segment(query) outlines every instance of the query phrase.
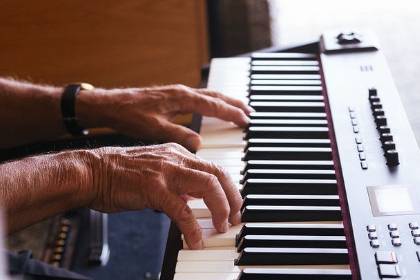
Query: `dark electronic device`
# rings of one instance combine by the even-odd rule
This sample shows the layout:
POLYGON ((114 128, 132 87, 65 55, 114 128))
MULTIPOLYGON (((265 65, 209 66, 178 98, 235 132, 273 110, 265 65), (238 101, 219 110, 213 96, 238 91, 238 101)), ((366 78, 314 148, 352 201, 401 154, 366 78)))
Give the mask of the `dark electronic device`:
MULTIPOLYGON (((209 87, 235 96, 237 89, 244 88, 244 97, 255 110, 252 114, 249 128, 242 132, 245 141, 242 159, 241 193, 245 199, 242 214, 243 225, 235 241, 237 253, 232 259, 233 271, 205 271, 201 279, 210 279, 212 272, 215 279, 258 279, 420 279, 420 178, 419 173, 420 153, 401 101, 384 57, 373 34, 367 31, 341 32, 332 31, 324 34, 319 42, 278 52, 258 52, 246 57, 214 59, 210 67, 209 87), (345 265, 349 269, 332 269, 330 265, 345 265), (341 225, 329 225, 326 221, 342 221, 341 225), (329 265, 319 269, 316 265, 329 265), (313 221, 324 221, 318 224, 313 221)), ((189 279, 187 273, 179 268, 180 251, 182 244, 179 231, 172 224, 161 279, 189 279)), ((200 261, 196 259, 193 271, 199 271, 200 261)), ((219 154, 228 163, 229 154, 219 154)), ((201 131, 208 131, 204 119, 201 131)), ((224 149, 235 146, 229 142, 224 149)), ((218 154, 211 154, 211 158, 217 159, 218 154)))

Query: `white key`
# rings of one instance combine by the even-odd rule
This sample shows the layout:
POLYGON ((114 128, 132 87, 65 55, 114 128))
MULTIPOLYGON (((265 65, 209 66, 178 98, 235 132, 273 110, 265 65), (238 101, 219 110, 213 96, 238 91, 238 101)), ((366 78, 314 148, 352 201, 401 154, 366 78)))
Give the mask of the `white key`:
POLYGON ((197 152, 197 156, 206 160, 219 159, 223 158, 226 159, 226 158, 233 159, 237 159, 239 163, 240 160, 243 156, 243 148, 238 148, 234 147, 232 148, 213 148, 201 149, 197 152))
POLYGON ((218 261, 233 260, 238 257, 238 253, 234 249, 228 250, 187 250, 183 249, 178 252, 178 257, 177 261, 218 261))
MULTIPOLYGON (((242 226, 241 224, 229 227, 228 231, 224 233, 219 233, 216 229, 212 228, 202 229, 203 240, 205 249, 206 248, 215 247, 234 247, 235 245, 235 239, 236 235, 241 231, 242 226)), ((188 249, 188 245, 186 243, 184 239, 183 240, 183 248, 188 249)))
POLYGON ((289 269, 303 268, 314 269, 343 269, 348 270, 350 266, 346 265, 278 265, 256 266, 235 266, 233 261, 214 261, 192 262, 187 261, 183 262, 178 262, 176 266, 176 272, 203 273, 217 273, 215 272, 224 273, 236 273, 240 272, 243 268, 257 268, 276 269, 274 268, 289 269))
POLYGON ((177 263, 175 271, 177 273, 181 272, 188 273, 200 273, 204 272, 211 273, 239 273, 241 269, 234 265, 233 259, 228 261, 214 261, 192 262, 184 262, 182 261, 177 263))
POLYGON ((174 278, 174 280, 235 280, 239 277, 239 273, 175 273, 174 278))
POLYGON ((187 203, 189 207, 190 207, 195 218, 207 218, 211 217, 211 213, 202 199, 192 199, 194 200, 189 200, 187 203))

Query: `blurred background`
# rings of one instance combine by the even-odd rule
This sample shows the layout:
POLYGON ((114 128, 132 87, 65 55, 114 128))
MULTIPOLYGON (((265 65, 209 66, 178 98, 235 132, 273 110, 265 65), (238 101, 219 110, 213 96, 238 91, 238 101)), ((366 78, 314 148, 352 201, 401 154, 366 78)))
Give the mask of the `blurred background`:
MULTIPOLYGON (((123 87, 181 83, 191 86, 203 85, 204 80, 203 74, 212 57, 234 56, 265 48, 278 49, 317 41, 324 30, 342 28, 346 30, 356 27, 368 27, 376 33, 388 62, 417 138, 420 139, 420 5, 414 0, 387 1, 285 0, 116 0, 41 0, 37 1, 13 0, 1 0, 0 5, 0 76, 9 76, 41 83, 60 85, 77 81, 85 81, 100 87, 123 87)), ((153 279, 160 271, 169 223, 165 215, 151 211, 110 215, 109 230, 111 257, 107 267, 84 267, 83 250, 76 254, 80 260, 73 262, 73 269, 99 279, 153 279)), ((32 249, 37 257, 42 258, 49 232, 57 218, 31 227, 9 238, 8 245, 12 250, 32 249)), ((74 243, 75 248, 81 247, 83 243, 74 243)), ((81 225, 80 232, 85 230, 81 225)))

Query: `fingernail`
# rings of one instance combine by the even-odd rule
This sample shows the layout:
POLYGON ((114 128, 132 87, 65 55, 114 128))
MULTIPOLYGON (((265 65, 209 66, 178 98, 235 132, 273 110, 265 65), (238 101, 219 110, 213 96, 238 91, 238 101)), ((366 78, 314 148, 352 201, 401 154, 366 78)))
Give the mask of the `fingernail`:
POLYGON ((241 221, 241 214, 239 211, 235 213, 236 214, 231 215, 231 219, 230 217, 232 225, 236 225, 240 223, 241 221))
POLYGON ((248 112, 249 115, 251 112, 255 112, 255 109, 251 108, 253 107, 247 106, 248 112))
POLYGON ((204 248, 204 244, 203 240, 200 240, 195 243, 191 244, 191 249, 196 250, 202 249, 204 248))

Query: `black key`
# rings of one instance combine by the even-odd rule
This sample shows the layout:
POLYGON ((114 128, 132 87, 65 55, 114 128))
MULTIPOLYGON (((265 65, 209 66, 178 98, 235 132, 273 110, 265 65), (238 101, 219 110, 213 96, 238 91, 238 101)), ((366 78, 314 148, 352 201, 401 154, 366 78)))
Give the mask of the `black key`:
POLYGON ((315 148, 311 147, 249 147, 245 152, 244 160, 249 160, 307 160, 332 160, 332 148, 318 147, 315 148))
POLYGON ((333 161, 318 161, 304 160, 300 161, 280 160, 248 160, 245 165, 244 170, 253 169, 334 169, 334 165, 333 161))
POLYGON ((322 85, 321 80, 312 80, 294 79, 284 80, 286 79, 281 80, 277 79, 255 79, 251 80, 251 85, 273 85, 294 86, 294 85, 301 86, 320 86, 322 85))
POLYGON ((238 253, 239 252, 246 248, 253 247, 264 247, 268 248, 272 247, 283 248, 281 247, 292 248, 346 248, 346 240, 345 236, 321 236, 299 235, 245 235, 239 242, 237 249, 238 253))
POLYGON ((249 205, 274 205, 304 206, 339 206, 339 197, 335 195, 268 195, 256 194, 246 195, 242 207, 249 205))
POLYGON ((318 74, 252 74, 251 77, 252 80, 305 80, 320 81, 322 77, 318 74))
POLYGON ((281 94, 288 95, 296 94, 301 95, 321 95, 322 93, 322 87, 320 86, 274 86, 254 85, 250 87, 250 96, 255 95, 273 95, 271 94, 277 95, 281 94))
POLYGON ((337 184, 336 180, 328 179, 247 179, 244 184, 243 188, 241 192, 243 197, 249 194, 283 194, 312 195, 337 195, 337 184))
POLYGON ((323 101, 324 99, 322 95, 253 95, 249 97, 250 101, 278 101, 297 102, 302 102, 319 101, 323 101))
POLYGON ((321 113, 307 112, 303 113, 289 112, 251 112, 250 114, 250 118, 253 119, 275 119, 273 118, 280 119, 317 119, 326 120, 326 113, 321 113))
POLYGON ((257 66, 319 66, 319 62, 315 60, 253 60, 250 65, 257 66))
POLYGON ((251 119, 249 123, 252 126, 295 126, 293 127, 302 126, 307 126, 305 127, 313 126, 317 126, 326 127, 328 124, 327 120, 320 120, 314 119, 316 120, 309 119, 311 120, 299 119, 251 119))
POLYGON ((247 140, 246 144, 245 151, 251 147, 327 147, 331 147, 331 143, 329 139, 292 139, 288 138, 284 139, 262 138, 252 138, 247 140))
POLYGON ((294 223, 289 224, 285 223, 246 223, 236 237, 236 245, 244 235, 306 235, 329 236, 344 236, 344 228, 342 224, 312 224, 304 223, 300 224, 294 223))
POLYGON ((325 268, 319 269, 297 268, 288 269, 284 268, 246 268, 241 271, 238 280, 262 280, 260 279, 269 280, 332 280, 352 280, 351 269, 331 269, 325 268))
POLYGON ((251 101, 249 104, 255 111, 260 112, 325 112, 325 104, 322 102, 292 102, 258 101, 251 101))
POLYGON ((242 222, 290 222, 313 221, 342 221, 341 208, 337 206, 282 206, 260 205, 246 205, 242 212, 242 222))
POLYGON ((246 139, 255 138, 283 138, 306 139, 329 139, 328 134, 328 127, 283 127, 261 126, 252 126, 248 128, 245 137, 246 139))
POLYGON ((254 74, 274 74, 272 73, 281 74, 318 74, 320 69, 319 66, 251 66, 251 73, 254 74))
POLYGON ((249 169, 244 172, 243 180, 244 182, 248 179, 262 178, 271 179, 335 179, 335 171, 326 169, 327 170, 313 170, 305 169, 301 170, 297 169, 249 169))
POLYGON ((251 55, 251 56, 253 60, 259 60, 266 59, 273 60, 271 59, 284 60, 282 59, 291 60, 289 59, 298 60, 312 60, 317 59, 317 55, 309 53, 301 53, 281 52, 256 52, 251 55))
POLYGON ((341 264, 349 264, 348 251, 347 249, 316 248, 245 248, 235 261, 235 265, 318 265, 341 264))

